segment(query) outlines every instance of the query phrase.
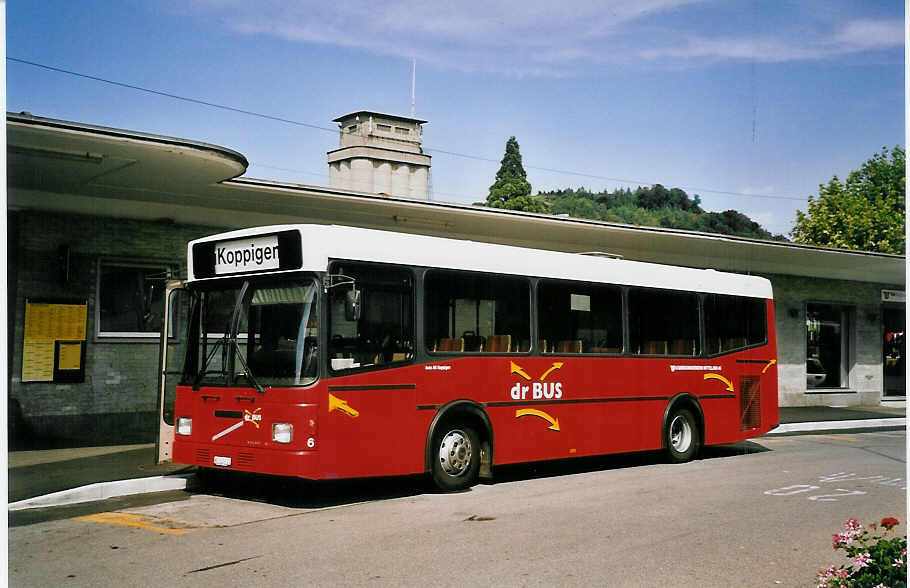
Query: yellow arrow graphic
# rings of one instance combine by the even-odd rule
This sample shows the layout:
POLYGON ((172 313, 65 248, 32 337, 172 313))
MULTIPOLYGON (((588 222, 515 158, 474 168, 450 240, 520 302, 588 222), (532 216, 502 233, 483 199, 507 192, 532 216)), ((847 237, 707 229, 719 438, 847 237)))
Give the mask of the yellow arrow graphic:
POLYGON ((329 394, 329 413, 335 410, 339 410, 352 417, 355 418, 359 416, 359 411, 356 410, 348 405, 346 401, 329 394))
POLYGON ((733 384, 728 379, 724 377, 719 374, 713 373, 708 373, 703 376, 704 380, 714 379, 719 380, 725 383, 727 387, 726 390, 732 392, 734 391, 733 384))
POLYGON ((547 376, 554 370, 558 370, 565 364, 562 362, 554 362, 551 367, 544 372, 540 377, 540 381, 544 381, 547 376))
POLYGON ((531 377, 518 365, 513 362, 510 362, 510 367, 511 371, 510 374, 517 374, 530 382, 531 377))
POLYGON ((515 414, 516 418, 530 415, 542 418, 550 423, 552 425, 547 430, 560 431, 559 423, 557 419, 544 412, 537 409, 518 409, 515 414))
POLYGON ((765 366, 762 371, 763 375, 771 366, 777 364, 776 359, 771 359, 765 366))

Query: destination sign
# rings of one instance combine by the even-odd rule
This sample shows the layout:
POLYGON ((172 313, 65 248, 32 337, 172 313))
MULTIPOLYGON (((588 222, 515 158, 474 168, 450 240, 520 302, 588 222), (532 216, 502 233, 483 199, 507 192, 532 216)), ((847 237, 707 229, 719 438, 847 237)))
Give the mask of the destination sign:
POLYGON ((253 237, 215 243, 214 253, 215 263, 215 275, 221 275, 245 272, 271 270, 280 268, 279 253, 279 243, 277 234, 259 237, 253 237))

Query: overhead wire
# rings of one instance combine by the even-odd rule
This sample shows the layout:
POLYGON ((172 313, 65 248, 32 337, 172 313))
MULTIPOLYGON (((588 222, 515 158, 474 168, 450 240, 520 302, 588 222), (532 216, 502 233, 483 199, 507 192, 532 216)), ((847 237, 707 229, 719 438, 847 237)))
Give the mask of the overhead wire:
MULTIPOLYGON (((328 127, 246 109, 185 96, 142 86, 131 84, 11 56, 6 56, 8 61, 128 89, 226 111, 316 130, 334 133, 346 133, 348 130, 328 127)), ((523 165, 528 169, 558 174, 640 186, 652 186, 663 182, 626 179, 582 172, 530 165, 523 165)), ((806 201, 806 197, 800 197, 738 192, 683 185, 679 188, 690 191, 740 197, 801 201, 806 201)), ((423 146, 424 151, 483 162, 498 163, 499 159, 453 151, 431 146, 423 146)), ((298 170, 293 170, 258 164, 262 167, 315 175, 324 175, 298 170)), ((459 197, 472 198, 464 195, 453 195, 459 197)), ((403 141, 393 137, 387 139, 403 141)))

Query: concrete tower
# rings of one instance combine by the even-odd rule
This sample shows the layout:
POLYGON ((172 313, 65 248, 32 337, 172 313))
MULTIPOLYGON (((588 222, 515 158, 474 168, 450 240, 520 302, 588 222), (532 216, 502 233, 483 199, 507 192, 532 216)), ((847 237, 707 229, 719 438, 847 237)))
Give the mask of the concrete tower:
POLYGON ((423 120, 368 111, 359 111, 333 119, 340 126, 340 147, 327 153, 330 175, 330 187, 346 190, 383 194, 399 197, 428 200, 428 179, 431 157, 423 153, 421 146, 423 120))

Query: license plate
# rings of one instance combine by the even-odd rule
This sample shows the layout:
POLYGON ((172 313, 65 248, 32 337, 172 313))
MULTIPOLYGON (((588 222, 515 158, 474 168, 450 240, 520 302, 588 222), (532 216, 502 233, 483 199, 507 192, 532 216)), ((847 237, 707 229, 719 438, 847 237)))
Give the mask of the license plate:
POLYGON ((231 466, 232 461, 231 457, 223 456, 214 456, 214 465, 219 466, 226 467, 231 466))

